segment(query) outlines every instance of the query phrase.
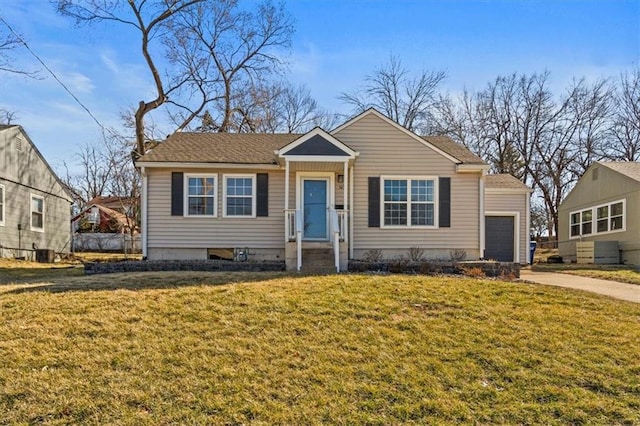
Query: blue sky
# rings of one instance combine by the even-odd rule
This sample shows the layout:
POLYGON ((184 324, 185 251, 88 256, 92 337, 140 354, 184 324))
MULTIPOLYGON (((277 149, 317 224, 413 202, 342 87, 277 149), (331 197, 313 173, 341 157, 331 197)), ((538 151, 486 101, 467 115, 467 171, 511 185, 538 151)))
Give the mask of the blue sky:
MULTIPOLYGON (((291 52, 289 79, 295 83, 305 83, 322 106, 335 112, 350 113, 349 108, 338 101, 339 92, 354 90, 373 69, 385 63, 392 53, 410 70, 445 70, 448 76, 442 89, 455 94, 465 87, 476 91, 500 75, 551 71, 553 88, 559 93, 573 77, 592 79, 619 75, 640 62, 640 1, 579 0, 553 1, 462 1, 399 0, 394 2, 367 0, 289 0, 285 6, 295 19, 296 31, 291 52)), ((76 28, 70 19, 58 16, 47 0, 0 0, 0 15, 24 37, 29 45, 105 126, 119 126, 119 111, 153 95, 149 74, 141 60, 137 39, 132 43, 123 27, 76 28)), ((0 106, 16 112, 17 122, 22 125, 54 168, 59 170, 64 160, 70 161, 82 143, 100 140, 100 129, 93 120, 36 61, 25 48, 14 52, 16 65, 32 70, 41 70, 39 80, 0 74, 0 106)), ((162 122, 162 114, 154 114, 155 121, 162 122)))

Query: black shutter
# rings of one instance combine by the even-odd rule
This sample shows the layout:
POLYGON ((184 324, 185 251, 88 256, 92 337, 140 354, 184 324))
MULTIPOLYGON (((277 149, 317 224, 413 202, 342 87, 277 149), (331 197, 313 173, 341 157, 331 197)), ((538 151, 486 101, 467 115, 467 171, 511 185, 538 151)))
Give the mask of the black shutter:
POLYGON ((264 217, 268 216, 268 173, 258 173, 256 179, 257 194, 256 203, 256 216, 260 217, 264 217))
POLYGON ((172 172, 171 181, 171 215, 176 216, 183 216, 184 194, 183 172, 172 172))
POLYGON ((449 177, 439 177, 439 227, 450 227, 451 225, 451 180, 449 177))
POLYGON ((368 227, 380 227, 380 177, 368 177, 368 227))

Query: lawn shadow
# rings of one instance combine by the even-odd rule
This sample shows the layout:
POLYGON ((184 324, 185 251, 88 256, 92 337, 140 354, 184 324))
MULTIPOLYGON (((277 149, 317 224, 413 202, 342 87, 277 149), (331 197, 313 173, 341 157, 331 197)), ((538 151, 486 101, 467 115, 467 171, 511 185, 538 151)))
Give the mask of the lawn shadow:
POLYGON ((0 294, 16 294, 38 292, 60 293, 69 292, 130 290, 134 291, 152 289, 171 289, 179 287, 198 286, 216 286, 229 284, 259 282, 280 279, 292 274, 284 272, 241 272, 199 271, 155 271, 153 272, 130 272, 107 274, 74 276, 70 275, 48 278, 43 280, 33 279, 27 281, 10 283, 18 287, 5 291, 0 290, 0 294))

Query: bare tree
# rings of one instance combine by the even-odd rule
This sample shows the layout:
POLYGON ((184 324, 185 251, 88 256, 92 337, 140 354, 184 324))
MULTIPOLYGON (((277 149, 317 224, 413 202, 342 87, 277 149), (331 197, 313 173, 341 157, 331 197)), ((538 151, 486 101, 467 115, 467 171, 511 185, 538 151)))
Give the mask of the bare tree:
POLYGON ((9 125, 13 124, 16 118, 16 113, 5 108, 1 107, 0 108, 0 124, 9 125))
POLYGON ((618 85, 613 98, 616 107, 610 131, 611 136, 616 143, 612 145, 612 158, 625 161, 640 161, 640 68, 637 68, 629 73, 623 73, 617 81, 618 85))
POLYGON ((178 93, 200 101, 194 105, 182 103, 179 96, 169 101, 187 112, 182 114, 183 120, 178 129, 184 128, 210 104, 209 112, 218 132, 240 131, 247 126, 251 129, 254 120, 248 111, 256 97, 263 98, 258 92, 269 87, 269 79, 275 71, 281 71, 284 64, 280 50, 290 46, 293 26, 290 16, 284 11, 283 5, 276 5, 269 1, 261 2, 252 12, 241 8, 236 0, 218 0, 201 4, 180 16, 171 25, 172 37, 166 40, 170 59, 182 72, 176 76, 177 82, 186 81, 184 85, 179 86, 178 93))
POLYGON ((91 199, 104 194, 109 186, 113 176, 109 163, 109 158, 108 154, 102 145, 85 143, 75 155, 73 164, 64 163, 65 173, 64 183, 78 195, 77 208, 81 208, 91 199), (78 171, 74 173, 69 172, 70 168, 78 171))
POLYGON ((135 113, 136 155, 144 155, 145 130, 144 123, 145 116, 150 112, 159 107, 167 101, 167 94, 172 88, 166 88, 150 45, 156 36, 166 30, 167 26, 175 16, 186 12, 197 4, 205 2, 205 0, 159 0, 155 1, 139 0, 129 0, 125 2, 114 0, 57 0, 57 9, 61 14, 75 19, 78 24, 98 22, 112 22, 131 26, 138 30, 140 35, 140 48, 146 64, 152 76, 156 92, 155 99, 140 102, 135 113))
POLYGON ((37 73, 15 67, 15 59, 12 54, 14 50, 26 45, 22 35, 16 32, 7 22, 4 18, 0 17, 0 73, 6 73, 17 74, 29 77, 37 77, 37 73))
POLYGON ((282 81, 270 85, 264 88, 259 88, 251 92, 251 96, 246 102, 246 129, 240 127, 240 131, 262 132, 273 133, 277 132, 284 133, 304 133, 317 126, 328 128, 334 123, 331 114, 319 107, 318 102, 312 97, 308 87, 301 85, 293 87, 286 82, 282 81))
POLYGON ((413 78, 398 58, 391 56, 389 62, 376 70, 370 75, 365 77, 365 84, 362 89, 350 93, 344 92, 340 94, 339 99, 355 108, 357 112, 361 112, 369 108, 374 107, 404 127, 413 131, 421 132, 430 127, 429 119, 437 99, 437 89, 447 75, 442 71, 423 71, 413 78))

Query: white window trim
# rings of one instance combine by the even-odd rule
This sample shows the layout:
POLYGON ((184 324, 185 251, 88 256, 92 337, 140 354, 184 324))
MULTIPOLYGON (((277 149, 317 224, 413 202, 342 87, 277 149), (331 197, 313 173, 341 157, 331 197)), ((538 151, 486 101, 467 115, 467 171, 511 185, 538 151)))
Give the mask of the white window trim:
POLYGON ((44 197, 31 193, 30 196, 30 210, 29 208, 30 214, 30 230, 36 232, 44 232, 45 230, 46 207, 46 205, 44 197), (32 202, 34 198, 42 200, 42 227, 38 228, 33 226, 33 220, 32 220, 34 212, 32 208, 32 202))
POLYGON ((183 211, 185 217, 206 219, 211 218, 217 218, 217 207, 218 209, 217 201, 219 189, 218 178, 218 173, 206 173, 204 174, 184 174, 184 201, 183 211), (214 183, 213 206, 213 215, 193 215, 189 214, 189 178, 214 178, 214 183))
POLYGON ((587 207, 576 210, 569 213, 569 228, 568 230, 570 239, 578 239, 600 235, 604 235, 626 231, 626 219, 627 215, 626 210, 626 199, 621 199, 593 206, 594 207, 587 207), (611 211, 611 206, 622 202, 622 228, 614 230, 610 230, 601 232, 597 232, 597 209, 609 205, 608 226, 610 229, 611 211), (592 232, 588 234, 582 234, 582 212, 588 210, 592 210, 592 232), (580 213, 580 235, 571 236, 571 216, 576 213, 580 213))
POLYGON ((439 229, 439 180, 438 176, 416 176, 404 175, 400 176, 388 175, 380 176, 380 228, 387 229, 404 229, 408 228, 429 229, 439 229), (410 181, 413 180, 430 180, 434 182, 434 225, 411 225, 411 211, 410 207, 411 203, 411 190, 410 181), (385 205, 384 194, 384 184, 385 180, 404 180, 409 181, 407 188, 407 225, 385 225, 384 207, 385 205))
POLYGON ((227 218, 256 218, 256 204, 257 198, 256 193, 257 187, 256 180, 256 174, 223 174, 223 206, 222 217, 227 218), (228 178, 246 178, 252 180, 252 215, 227 215, 227 182, 228 178))
POLYGON ((0 226, 5 226, 6 208, 5 198, 5 194, 6 190, 4 185, 0 184, 1 194, 2 192, 0 199, 0 204, 2 207, 2 215, 0 218, 0 226))

